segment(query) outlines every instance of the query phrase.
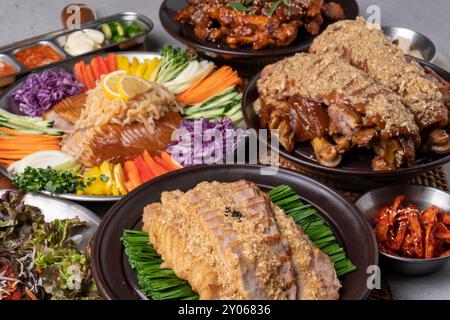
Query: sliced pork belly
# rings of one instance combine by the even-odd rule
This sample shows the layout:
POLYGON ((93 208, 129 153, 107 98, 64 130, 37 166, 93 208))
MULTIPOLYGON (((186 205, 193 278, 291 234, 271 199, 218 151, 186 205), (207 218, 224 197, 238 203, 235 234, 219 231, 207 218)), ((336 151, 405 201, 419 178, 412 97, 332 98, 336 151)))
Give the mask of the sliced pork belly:
POLYGON ((121 163, 143 153, 145 149, 152 154, 165 150, 167 145, 171 143, 172 132, 178 128, 181 120, 180 114, 173 112, 169 112, 156 122, 154 133, 150 133, 143 124, 137 123, 124 126, 112 124, 103 125, 98 127, 90 127, 86 129, 80 129, 66 136, 62 142, 61 150, 75 157, 79 163, 89 167, 99 165, 105 161, 109 161, 115 163, 121 163))
MULTIPOLYGON (((218 280, 218 274, 214 256, 211 256, 209 252, 210 243, 206 237, 201 238, 202 234, 198 232, 197 227, 179 215, 179 210, 169 210, 165 208, 159 203, 155 203, 145 208, 143 217, 144 225, 143 230, 150 234, 150 240, 159 254, 165 258, 162 267, 173 269, 179 278, 189 280, 190 284, 194 291, 202 293, 201 298, 210 300, 221 299, 226 289, 218 280), (191 237, 191 232, 197 232, 197 237, 191 237), (187 249, 192 247, 194 250, 187 249)), ((165 202, 170 208, 170 204, 178 199, 176 193, 164 193, 165 202)))
POLYGON ((235 192, 235 197, 238 201, 247 206, 247 211, 255 217, 261 218, 257 221, 267 229, 277 229, 276 237, 283 237, 284 243, 288 245, 291 257, 290 259, 294 267, 297 280, 297 291, 296 298, 302 300, 331 299, 339 299, 339 290, 341 286, 336 274, 334 266, 330 258, 312 243, 307 236, 284 211, 271 203, 266 194, 259 190, 253 183, 243 180, 231 185, 235 192), (274 216, 261 216, 261 212, 273 212, 274 216))
POLYGON ((75 122, 79 119, 80 115, 85 103, 87 95, 82 93, 81 95, 69 97, 61 101, 49 110, 43 114, 43 118, 48 121, 54 121, 54 127, 63 131, 69 133, 73 132, 75 122))
POLYGON ((70 122, 75 123, 79 119, 87 98, 87 94, 83 94, 75 96, 69 97, 61 101, 57 104, 51 109, 57 113, 63 118, 70 122))
POLYGON ((239 295, 245 300, 262 299, 295 299, 296 293, 295 279, 289 253, 289 246, 282 238, 277 228, 267 196, 262 196, 257 188, 250 188, 240 189, 240 184, 202 183, 186 194, 190 205, 194 208, 196 214, 200 219, 200 223, 215 245, 215 250, 227 271, 223 276, 230 283, 234 284, 239 295))
POLYGON ((339 290, 341 286, 335 270, 334 265, 330 258, 317 247, 308 237, 299 226, 278 207, 274 206, 274 211, 278 226, 284 238, 286 238, 290 245, 292 260, 297 277, 297 285, 299 289, 297 295, 297 299, 302 300, 333 300, 339 298, 339 290))
POLYGON ((331 260, 311 243, 307 237, 283 211, 272 204, 267 195, 252 183, 243 180, 233 183, 203 182, 185 193, 180 191, 166 192, 161 195, 161 203, 154 203, 145 208, 143 216, 144 228, 150 235, 150 241, 162 257, 165 267, 172 268, 179 277, 187 280, 202 299, 264 299, 338 299, 339 284, 331 260))
POLYGON ((44 120, 53 122, 53 127, 63 131, 66 133, 70 133, 74 131, 74 123, 65 119, 65 118, 61 117, 58 113, 51 109, 43 114, 42 116, 44 120))

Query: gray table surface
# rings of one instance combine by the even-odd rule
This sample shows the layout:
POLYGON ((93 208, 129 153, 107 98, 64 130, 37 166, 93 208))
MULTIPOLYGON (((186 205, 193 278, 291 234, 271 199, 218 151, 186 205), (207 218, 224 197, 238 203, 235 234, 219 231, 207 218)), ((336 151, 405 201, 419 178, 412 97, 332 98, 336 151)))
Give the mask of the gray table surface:
MULTIPOLYGON (((381 13, 381 24, 388 26, 400 26, 412 29, 422 33, 432 39, 438 48, 438 51, 443 58, 450 57, 450 43, 448 35, 450 24, 448 17, 450 10, 450 0, 433 0, 429 1, 417 0, 359 0, 360 15, 367 17, 367 8, 371 5, 379 6, 381 13)), ((60 29, 61 25, 60 18, 60 10, 67 4, 77 2, 69 0, 0 0, 0 46, 41 34, 60 29)), ((436 274, 424 277, 403 277, 396 275, 389 275, 389 279, 395 298, 400 299, 450 299, 450 264, 436 274)), ((155 22, 155 28, 151 35, 150 41, 155 51, 165 43, 178 44, 162 28, 159 22, 158 10, 162 0, 86 0, 80 1, 91 6, 97 13, 101 17, 125 11, 135 11, 145 14, 155 22)), ((446 165, 447 172, 450 177, 450 165, 446 165)))

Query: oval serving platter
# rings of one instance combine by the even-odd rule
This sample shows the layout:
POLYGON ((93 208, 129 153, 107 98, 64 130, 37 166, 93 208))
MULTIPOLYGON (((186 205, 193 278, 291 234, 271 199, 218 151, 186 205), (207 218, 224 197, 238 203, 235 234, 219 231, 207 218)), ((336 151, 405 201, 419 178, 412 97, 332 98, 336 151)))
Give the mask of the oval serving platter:
MULTIPOLYGON (((79 249, 82 250, 87 247, 95 233, 100 223, 101 219, 91 211, 84 207, 75 203, 65 200, 52 198, 45 195, 28 193, 24 197, 24 203, 39 208, 44 216, 46 221, 49 222, 58 219, 70 219, 78 216, 81 221, 85 221, 87 223, 87 227, 80 233, 82 237, 80 242, 78 244, 79 249)), ((0 190, 0 197, 6 190, 0 190)))
POLYGON ((102 221, 92 243, 91 259, 93 274, 100 292, 106 299, 120 299, 133 300, 146 298, 139 289, 135 273, 129 265, 121 240, 124 230, 140 230, 142 226, 141 217, 143 208, 152 202, 159 202, 162 192, 178 189, 186 191, 194 187, 202 181, 212 181, 229 182, 244 179, 253 182, 266 192, 282 184, 291 186, 305 201, 314 206, 334 231, 336 237, 345 250, 349 259, 357 266, 357 270, 341 278, 343 287, 340 292, 342 299, 348 300, 363 299, 367 298, 369 291, 366 285, 368 265, 378 265, 378 257, 376 241, 370 226, 355 206, 332 189, 308 177, 281 168, 275 176, 261 175, 261 169, 267 167, 259 165, 210 165, 190 167, 164 175, 149 182, 130 193, 112 207, 102 221))
MULTIPOLYGON (((43 194, 58 198, 75 201, 86 202, 114 202, 120 200, 123 196, 94 196, 70 194, 57 194, 51 195, 49 192, 43 191, 43 194)), ((23 83, 26 79, 26 77, 10 86, 3 94, 0 98, 0 107, 12 113, 19 115, 24 115, 19 109, 19 106, 11 96, 11 93, 23 83)), ((150 52, 115 52, 115 54, 132 58, 136 57, 140 62, 146 59, 150 59, 161 56, 159 54, 150 52)), ((80 61, 84 61, 87 62, 99 54, 93 54, 74 61, 64 63, 60 65, 47 68, 44 70, 56 70, 63 69, 69 72, 73 73, 73 66, 80 61)), ((0 165, 0 173, 10 178, 10 175, 4 167, 0 165)))
MULTIPOLYGON (((299 35, 295 41, 290 45, 285 47, 270 48, 259 50, 255 50, 250 47, 242 47, 233 49, 224 44, 219 44, 209 41, 204 41, 197 38, 194 33, 193 27, 174 21, 174 17, 177 12, 187 6, 186 0, 165 0, 160 7, 159 15, 162 26, 172 37, 184 44, 204 54, 213 58, 221 57, 226 59, 233 58, 251 58, 246 61, 250 64, 256 58, 281 57, 305 50, 313 40, 314 36, 308 34, 302 29, 299 30, 299 35)), ((348 19, 354 19, 358 15, 359 9, 357 2, 353 0, 333 0, 342 6, 348 19)), ((320 30, 323 30, 329 23, 326 19, 320 30)), ((330 2, 330 0, 324 2, 330 2)))
MULTIPOLYGON (((351 150, 344 155, 342 162, 338 167, 326 167, 319 164, 315 158, 313 150, 309 143, 296 143, 295 150, 291 153, 287 152, 284 148, 280 146, 279 152, 282 157, 297 165, 305 167, 317 174, 332 179, 339 184, 341 188, 346 188, 350 190, 365 190, 378 187, 388 182, 407 180, 446 163, 450 162, 450 154, 435 154, 431 153, 417 152, 414 166, 410 168, 402 168, 390 171, 373 171, 371 168, 371 162, 373 155, 370 151, 362 150, 351 150)), ((242 102, 242 110, 244 119, 247 127, 256 130, 260 129, 259 119, 253 108, 253 103, 257 99, 258 95, 256 83, 260 76, 259 72, 249 83, 244 92, 242 102)), ((413 58, 423 66, 431 69, 448 82, 450 82, 450 73, 433 64, 419 59, 413 58)))

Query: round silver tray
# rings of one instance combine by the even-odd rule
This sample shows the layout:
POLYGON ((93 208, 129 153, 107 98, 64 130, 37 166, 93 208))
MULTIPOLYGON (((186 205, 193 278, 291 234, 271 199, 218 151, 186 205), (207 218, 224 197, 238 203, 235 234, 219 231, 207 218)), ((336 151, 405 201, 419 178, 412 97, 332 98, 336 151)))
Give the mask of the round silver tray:
MULTIPOLYGON (((41 193, 52 197, 57 198, 75 201, 82 202, 116 202, 123 198, 121 196, 91 196, 87 195, 65 194, 51 194, 48 192, 44 191, 39 193, 41 193)), ((128 57, 128 58, 132 58, 136 57, 141 63, 145 59, 152 59, 161 56, 157 53, 150 52, 128 51, 126 52, 115 52, 115 54, 128 57)), ((0 173, 6 176, 6 177, 11 178, 9 173, 4 167, 0 165, 0 173)), ((72 61, 67 63, 67 65, 71 65, 83 59, 81 56, 80 59, 72 61)), ((12 87, 3 95, 7 96, 13 89, 12 87)), ((52 68, 49 65, 48 69, 52 68)), ((17 84, 13 85, 14 88, 17 84)))

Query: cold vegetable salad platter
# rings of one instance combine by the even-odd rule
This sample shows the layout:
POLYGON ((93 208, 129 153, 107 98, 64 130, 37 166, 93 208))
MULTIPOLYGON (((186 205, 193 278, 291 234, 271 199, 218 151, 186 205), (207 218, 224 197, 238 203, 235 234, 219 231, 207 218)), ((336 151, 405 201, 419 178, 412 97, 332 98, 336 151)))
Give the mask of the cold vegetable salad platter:
MULTIPOLYGON (((0 167, 11 178, 14 185, 24 192, 42 192, 61 197, 78 200, 110 201, 118 199, 144 183, 166 173, 194 164, 199 164, 190 145, 178 132, 194 136, 194 128, 224 130, 242 125, 241 100, 241 80, 236 71, 227 66, 219 67, 182 49, 166 46, 158 53, 113 53, 89 56, 74 62, 31 74, 10 88, 0 101, 0 167)), ((213 150, 220 141, 203 142, 203 150, 213 150)))

